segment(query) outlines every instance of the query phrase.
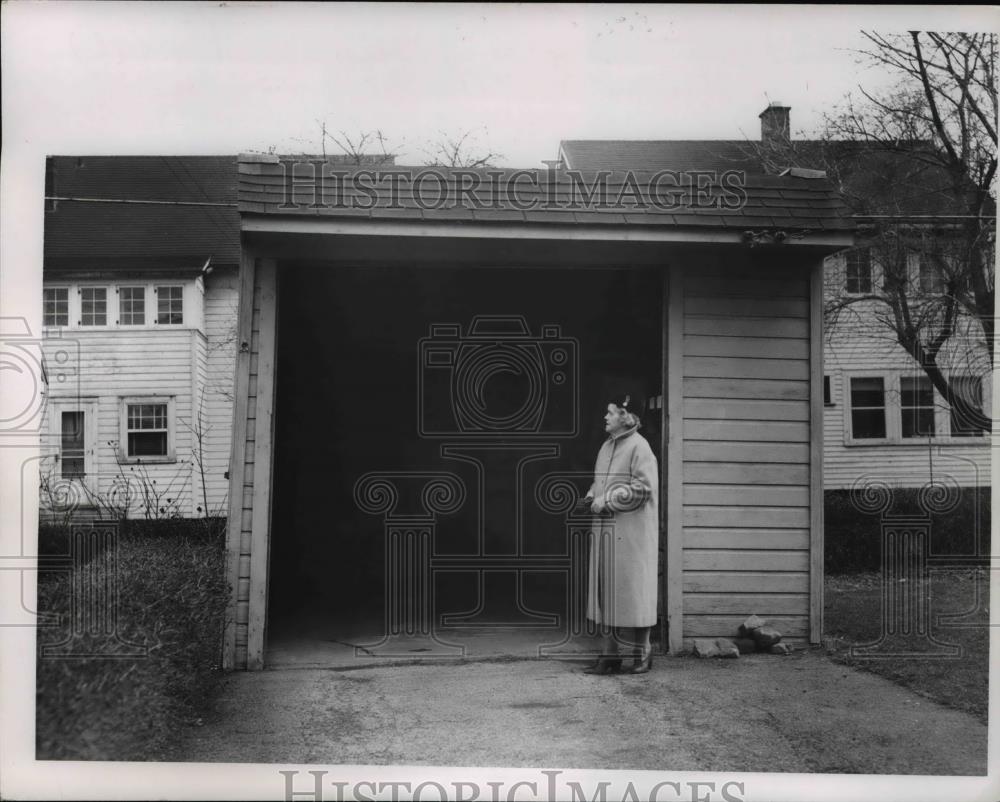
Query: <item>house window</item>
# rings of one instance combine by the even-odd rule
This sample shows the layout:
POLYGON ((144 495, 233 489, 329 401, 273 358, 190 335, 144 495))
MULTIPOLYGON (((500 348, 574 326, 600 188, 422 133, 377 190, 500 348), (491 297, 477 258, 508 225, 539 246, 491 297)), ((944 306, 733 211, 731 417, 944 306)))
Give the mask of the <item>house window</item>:
MULTIPOLYGON (((979 376, 951 376, 950 381, 955 393, 959 395, 968 404, 980 412, 983 412, 983 403, 982 382, 979 376)), ((950 432, 953 437, 979 437, 985 434, 983 430, 973 424, 967 416, 953 406, 950 412, 950 432)))
POLYGON ((880 377, 852 377, 850 384, 852 435, 854 439, 884 439, 886 435, 885 394, 884 379, 880 377))
POLYGON ((929 378, 925 376, 901 376, 900 381, 901 432, 902 438, 924 437, 933 436, 935 432, 934 390, 929 378))
POLYGON ((100 326, 107 325, 107 289, 102 287, 84 287, 80 289, 81 305, 81 325, 88 326, 100 326))
POLYGON ((63 479, 82 479, 85 474, 84 462, 85 458, 84 433, 84 411, 62 411, 61 416, 60 451, 61 475, 63 479))
POLYGON ((43 321, 45 326, 69 326, 69 292, 68 288, 44 288, 44 314, 43 321))
POLYGON ((183 323, 183 286, 161 286, 156 288, 157 296, 157 324, 176 325, 183 323))
POLYGON ((917 262, 917 266, 919 281, 919 288, 922 293, 935 294, 942 292, 944 288, 944 279, 942 275, 936 259, 930 258, 923 258, 917 253, 914 260, 917 262))
POLYGON ((145 288, 141 286, 132 286, 119 288, 119 324, 124 325, 143 325, 145 321, 145 288))
POLYGON ((823 391, 824 399, 824 404, 827 406, 833 406, 831 386, 831 377, 828 375, 824 375, 823 391))
POLYGON ((851 251, 847 254, 846 273, 846 293, 851 294, 868 294, 872 292, 872 266, 869 249, 857 249, 851 251))
POLYGON ((131 458, 158 457, 169 457, 168 403, 164 402, 148 403, 136 403, 126 402, 126 457, 131 458))

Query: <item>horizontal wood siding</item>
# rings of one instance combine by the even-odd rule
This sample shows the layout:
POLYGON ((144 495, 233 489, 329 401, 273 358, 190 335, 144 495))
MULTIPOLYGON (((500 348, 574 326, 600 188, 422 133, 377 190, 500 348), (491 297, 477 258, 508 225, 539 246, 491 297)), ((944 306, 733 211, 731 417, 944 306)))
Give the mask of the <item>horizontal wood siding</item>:
POLYGON ((246 256, 240 279, 239 343, 248 342, 249 347, 237 355, 235 420, 232 451, 233 471, 233 492, 229 502, 230 516, 227 546, 230 558, 230 579, 233 590, 229 613, 232 624, 226 640, 227 653, 232 655, 228 668, 256 670, 263 668, 268 578, 274 389, 276 348, 277 278, 275 261, 246 256))
POLYGON ((205 464, 210 513, 226 514, 228 500, 231 441, 233 425, 233 385, 237 344, 238 274, 236 268, 218 268, 206 278, 205 307, 205 326, 207 338, 207 356, 204 392, 204 408, 207 425, 204 440, 205 464))
MULTIPOLYGON (((939 440, 929 447, 925 439, 894 443, 854 444, 849 443, 849 378, 852 373, 923 375, 914 360, 895 340, 894 334, 876 319, 876 306, 863 304, 851 305, 850 311, 828 326, 824 342, 824 368, 831 381, 831 405, 824 407, 824 489, 848 489, 857 484, 876 479, 898 487, 919 487, 934 478, 949 477, 962 486, 990 486, 990 445, 988 437, 955 441, 939 440)), ((982 376, 985 408, 992 409, 992 374, 986 354, 969 344, 976 341, 974 324, 967 320, 958 322, 963 332, 946 345, 939 357, 941 365, 950 366, 958 373, 975 373, 982 376)), ((831 300, 841 295, 845 280, 843 256, 828 258, 825 273, 825 298, 831 300)), ((889 414, 898 415, 898 399, 891 399, 896 405, 889 414)), ((945 401, 937 396, 937 403, 947 413, 945 401)))
MULTIPOLYGON (((95 402, 96 424, 94 450, 95 474, 89 478, 94 493, 107 497, 112 487, 127 481, 132 489, 130 516, 146 517, 140 484, 156 482, 163 511, 149 510, 150 517, 165 515, 175 508, 183 515, 190 514, 193 499, 190 461, 193 435, 188 424, 192 411, 192 383, 196 373, 194 341, 202 334, 193 328, 142 330, 66 331, 63 336, 43 339, 42 348, 48 371, 53 374, 47 391, 51 402, 83 399, 95 402), (131 396, 174 397, 173 439, 175 460, 167 463, 119 464, 116 452, 122 441, 122 398, 131 396), (68 362, 62 354, 70 354, 68 362)), ((43 424, 49 451, 59 447, 56 422, 47 414, 43 424)))
MULTIPOLYGON (((258 378, 261 302, 261 286, 257 278, 253 287, 252 313, 248 388, 247 392, 248 404, 245 428, 246 433, 242 495, 242 511, 240 529, 240 547, 237 578, 236 626, 236 662, 238 668, 247 668, 248 656, 248 637, 251 561, 255 446, 256 402, 258 378)), ((260 274, 255 269, 255 277, 260 274)))
POLYGON ((238 277, 236 338, 235 343, 235 368, 233 382, 233 409, 230 460, 230 491, 228 503, 227 540, 227 575, 230 585, 230 597, 226 612, 223 663, 226 669, 245 670, 247 666, 248 614, 253 486, 253 464, 247 461, 248 454, 252 461, 253 450, 247 447, 248 419, 256 408, 255 399, 248 396, 251 361, 249 345, 252 339, 252 328, 255 323, 259 326, 259 317, 254 311, 255 262, 251 254, 244 252, 238 277))
POLYGON ((199 517, 203 515, 209 500, 207 490, 209 475, 208 461, 210 456, 206 439, 212 426, 205 403, 207 379, 208 346, 206 336, 200 330, 192 339, 192 407, 190 422, 181 421, 181 425, 189 427, 191 432, 191 457, 189 463, 192 490, 189 509, 185 513, 192 517, 199 517))
POLYGON ((683 641, 687 646, 694 637, 734 636, 739 625, 750 613, 764 616, 789 638, 803 640, 809 636, 810 506, 810 383, 809 270, 769 266, 756 269, 713 263, 687 269, 684 279, 683 366, 683 641))

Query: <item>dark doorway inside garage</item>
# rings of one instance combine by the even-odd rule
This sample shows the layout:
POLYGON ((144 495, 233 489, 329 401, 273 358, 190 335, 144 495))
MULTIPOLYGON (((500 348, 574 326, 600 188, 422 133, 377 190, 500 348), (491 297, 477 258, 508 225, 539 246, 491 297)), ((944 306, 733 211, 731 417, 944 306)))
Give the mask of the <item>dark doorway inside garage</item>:
POLYGON ((357 480, 373 473, 386 476, 398 495, 393 515, 427 513, 419 477, 451 473, 465 490, 461 505, 433 515, 432 553, 438 566, 427 588, 436 623, 491 624, 538 634, 565 625, 566 572, 544 570, 545 559, 566 552, 565 520, 543 508, 535 492, 541 479, 553 473, 569 473, 582 495, 604 434, 603 417, 609 395, 625 384, 650 399, 641 432, 659 454, 663 307, 662 270, 651 268, 512 268, 368 266, 352 267, 316 262, 283 262, 279 264, 277 384, 268 635, 270 649, 299 637, 335 644, 371 644, 384 634, 393 568, 387 564, 387 516, 358 498, 357 480), (492 358, 471 347, 485 331, 491 333, 492 358), (471 564, 484 557, 502 559, 495 571, 484 573, 471 564), (535 567, 518 572, 518 557, 535 567))

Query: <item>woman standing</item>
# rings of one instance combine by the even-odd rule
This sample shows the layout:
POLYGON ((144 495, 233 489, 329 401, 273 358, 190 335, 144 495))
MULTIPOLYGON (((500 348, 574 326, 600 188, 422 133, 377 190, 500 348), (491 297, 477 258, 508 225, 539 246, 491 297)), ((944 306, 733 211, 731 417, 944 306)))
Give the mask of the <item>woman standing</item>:
POLYGON ((622 671, 622 651, 633 656, 633 661, 626 671, 635 674, 647 673, 653 664, 649 632, 656 621, 658 547, 659 534, 657 461, 647 440, 638 433, 641 403, 632 395, 620 395, 607 405, 605 428, 608 435, 597 456, 594 481, 586 497, 595 516, 592 533, 588 575, 588 617, 597 624, 604 638, 602 654, 594 664, 585 669, 586 673, 607 674, 622 671))

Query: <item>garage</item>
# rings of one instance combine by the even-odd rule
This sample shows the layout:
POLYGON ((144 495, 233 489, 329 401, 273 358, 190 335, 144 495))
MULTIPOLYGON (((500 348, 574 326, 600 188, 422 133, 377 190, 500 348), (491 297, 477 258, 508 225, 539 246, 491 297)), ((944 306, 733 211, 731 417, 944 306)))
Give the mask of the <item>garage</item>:
POLYGON ((610 389, 626 385, 649 400, 642 430, 659 457, 661 488, 660 642, 665 651, 680 652, 696 637, 728 634, 749 613, 768 615, 792 640, 813 641, 820 631, 822 362, 821 357, 822 258, 851 240, 829 185, 812 179, 765 176, 747 190, 747 208, 729 214, 549 210, 428 208, 415 196, 400 209, 355 209, 318 203, 318 189, 275 156, 240 157, 240 201, 244 242, 233 454, 230 561, 234 592, 226 658, 233 669, 265 666, 268 640, 291 632, 384 647, 395 639, 493 625, 549 638, 573 630, 573 553, 567 512, 538 489, 564 479, 584 491, 603 432, 601 421, 610 389), (755 205, 787 195, 812 208, 815 218, 785 216, 792 236, 747 237, 755 205))

